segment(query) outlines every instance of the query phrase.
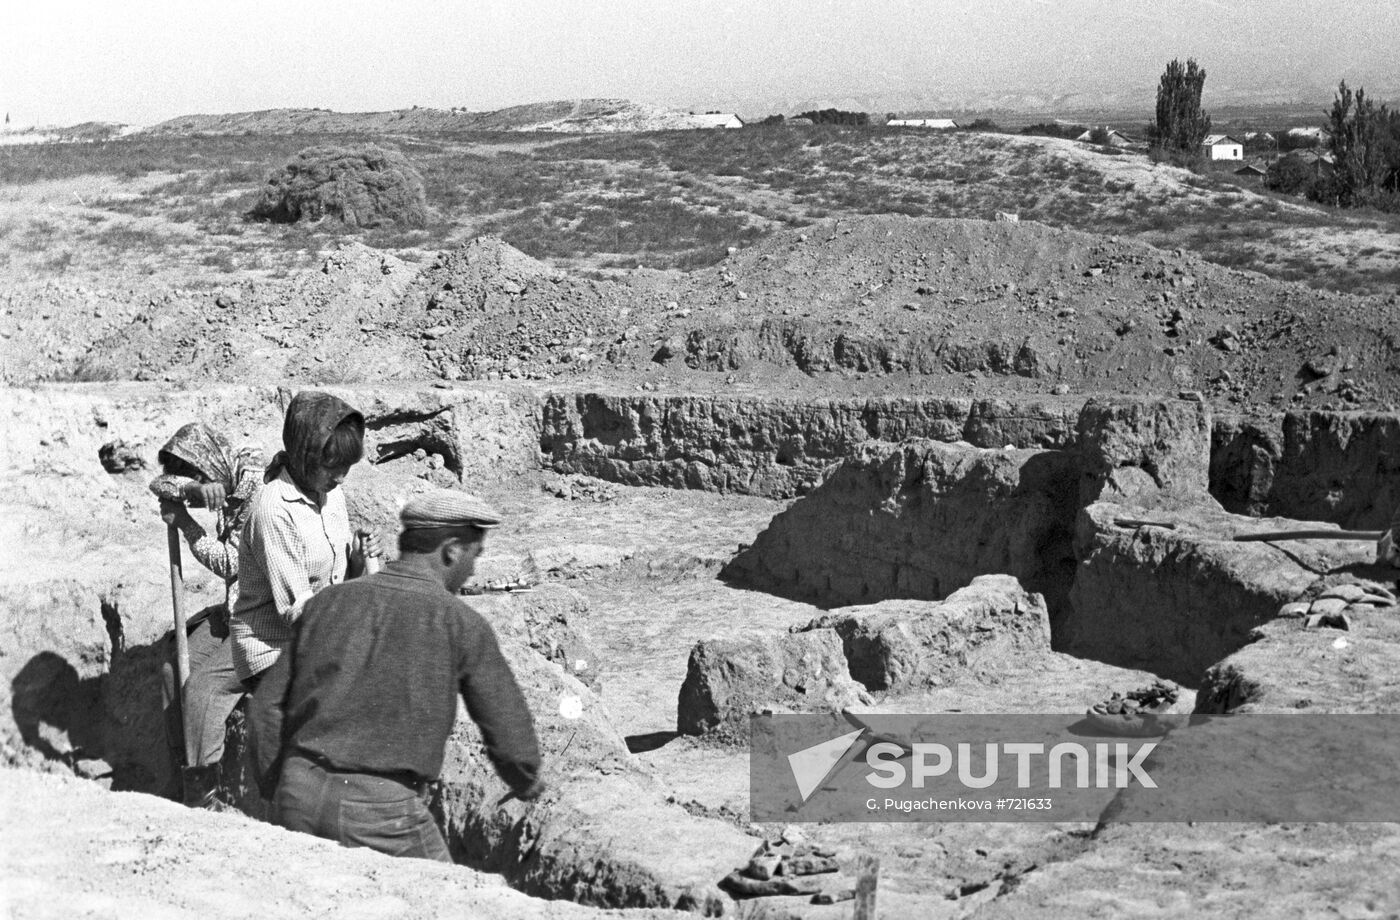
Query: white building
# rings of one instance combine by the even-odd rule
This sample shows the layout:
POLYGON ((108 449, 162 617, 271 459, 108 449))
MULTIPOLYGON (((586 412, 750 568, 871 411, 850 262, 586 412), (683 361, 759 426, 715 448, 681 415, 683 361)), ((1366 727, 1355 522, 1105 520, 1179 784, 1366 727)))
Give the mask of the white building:
POLYGON ((1292 127, 1284 133, 1292 140, 1307 140, 1322 143, 1327 141, 1331 135, 1325 128, 1319 126, 1292 127))
POLYGON ((711 128, 732 129, 744 127, 744 123, 737 115, 730 113, 711 112, 702 114, 692 113, 691 117, 697 122, 696 126, 700 128, 711 128))
POLYGON ((1243 143, 1228 135, 1207 135, 1201 145, 1206 148, 1209 159, 1213 160, 1243 160, 1243 143))
POLYGON ((953 119, 938 119, 926 118, 924 119, 892 119, 887 122, 887 126, 900 127, 915 127, 942 130, 954 130, 960 127, 953 119))

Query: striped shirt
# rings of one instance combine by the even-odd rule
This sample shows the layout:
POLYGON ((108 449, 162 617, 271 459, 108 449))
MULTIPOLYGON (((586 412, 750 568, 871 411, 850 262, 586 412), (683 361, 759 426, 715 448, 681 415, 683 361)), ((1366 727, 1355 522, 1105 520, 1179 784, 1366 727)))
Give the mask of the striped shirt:
POLYGON ((325 586, 345 581, 351 532, 344 493, 338 486, 327 494, 323 506, 298 488, 285 468, 277 478, 265 484, 255 500, 243 533, 239 553, 239 587, 237 603, 230 622, 235 669, 242 680, 258 674, 272 665, 292 636, 291 628, 306 601, 325 586))

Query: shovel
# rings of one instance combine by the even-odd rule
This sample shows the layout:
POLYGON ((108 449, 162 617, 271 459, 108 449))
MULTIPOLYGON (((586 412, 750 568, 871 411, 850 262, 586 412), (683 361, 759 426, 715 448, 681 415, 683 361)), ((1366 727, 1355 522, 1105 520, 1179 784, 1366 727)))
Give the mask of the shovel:
MULTIPOLYGON (((183 689, 189 675, 189 658, 184 599, 184 582, 182 568, 180 543, 181 537, 177 526, 172 523, 167 525, 167 544, 170 575, 176 649, 176 697, 183 713, 183 689)), ((150 483, 149 490, 161 501, 183 501, 183 496, 170 477, 161 475, 150 483)))
POLYGON ((184 687, 189 675, 189 656, 184 599, 184 585, 181 560, 180 535, 178 528, 173 524, 167 526, 168 549, 176 652, 176 683, 178 690, 177 697, 183 714, 183 705, 184 687))

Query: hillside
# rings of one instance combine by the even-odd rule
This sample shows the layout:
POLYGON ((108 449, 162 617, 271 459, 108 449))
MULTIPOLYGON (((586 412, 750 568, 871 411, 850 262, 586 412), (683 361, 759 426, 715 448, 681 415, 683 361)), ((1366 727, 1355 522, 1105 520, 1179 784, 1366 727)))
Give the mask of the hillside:
MULTIPOLYGON (((216 135, 140 135, 94 144, 45 144, 0 149, 0 278, 14 282, 44 280, 103 285, 208 286, 276 278, 313 267, 348 233, 334 224, 284 226, 249 222, 243 218, 268 171, 311 144, 386 143, 400 148, 424 175, 431 218, 422 230, 372 230, 353 237, 395 256, 417 262, 480 235, 492 235, 559 268, 585 272, 623 268, 692 269, 714 264, 732 247, 746 247, 767 234, 834 217, 891 213, 933 218, 990 218, 1000 211, 1065 229, 1093 229, 1196 253, 1220 265, 1243 268, 1329 290, 1389 294, 1400 289, 1400 216, 1329 209, 1267 191, 1226 171, 1197 173, 1061 139, 987 133, 885 129, 753 127, 734 131, 625 131, 563 136, 546 131, 439 133, 235 133, 216 135)), ((590 108, 595 124, 630 125, 640 108, 590 108)), ((532 106, 511 124, 562 124, 568 112, 532 106)))
POLYGON ((181 116, 151 126, 143 132, 155 136, 312 133, 319 134, 376 134, 534 131, 572 133, 672 130, 704 127, 703 123, 688 113, 620 99, 581 99, 514 106, 489 112, 472 112, 455 108, 446 110, 421 107, 381 112, 343 113, 320 109, 276 109, 251 112, 181 116))

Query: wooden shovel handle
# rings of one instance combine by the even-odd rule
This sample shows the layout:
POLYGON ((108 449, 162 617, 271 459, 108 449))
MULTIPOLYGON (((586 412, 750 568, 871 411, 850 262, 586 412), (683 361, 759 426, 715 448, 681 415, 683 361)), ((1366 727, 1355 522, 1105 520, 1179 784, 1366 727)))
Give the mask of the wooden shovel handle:
POLYGON ((176 682, 182 698, 184 687, 189 675, 189 657, 184 600, 184 584, 181 561, 180 534, 176 526, 172 524, 167 529, 169 562, 176 651, 176 682))

